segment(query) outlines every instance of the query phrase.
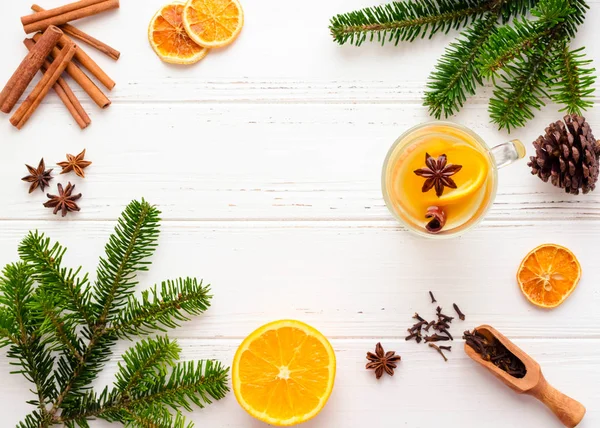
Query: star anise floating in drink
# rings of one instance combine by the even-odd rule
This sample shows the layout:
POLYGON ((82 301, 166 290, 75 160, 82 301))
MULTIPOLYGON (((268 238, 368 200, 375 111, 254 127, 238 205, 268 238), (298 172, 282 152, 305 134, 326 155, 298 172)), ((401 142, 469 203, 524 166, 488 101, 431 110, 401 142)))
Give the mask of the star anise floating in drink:
POLYGON ((435 159, 426 152, 426 167, 414 171, 415 174, 426 179, 421 191, 425 193, 434 188, 438 197, 442 196, 445 187, 455 189, 458 187, 451 177, 462 169, 461 165, 448 164, 447 156, 444 154, 435 159))
POLYGON ((49 181, 53 179, 51 175, 52 169, 46 170, 45 165, 44 159, 42 158, 37 168, 35 168, 29 165, 25 165, 28 170, 30 175, 22 178, 22 181, 25 181, 31 184, 29 188, 29 193, 33 192, 39 187, 42 192, 45 188, 49 186, 49 181))
POLYGON ((82 194, 73 195, 72 193, 76 187, 69 182, 64 190, 62 184, 58 183, 58 189, 59 195, 46 194, 49 199, 43 206, 49 208, 54 208, 53 214, 57 214, 60 210, 62 217, 66 216, 68 212, 81 211, 75 201, 81 198, 82 194))
POLYGON ((376 344, 375 353, 367 352, 367 360, 369 361, 366 365, 366 369, 371 369, 375 371, 376 378, 380 379, 385 371, 389 376, 394 376, 394 371, 397 367, 397 363, 401 361, 401 356, 397 355, 394 351, 385 352, 380 342, 376 344))
POLYGON ((85 174, 83 170, 92 164, 92 162, 86 161, 84 159, 86 151, 85 148, 82 152, 75 156, 70 154, 66 154, 67 160, 66 162, 59 162, 56 164, 62 168, 61 175, 72 171, 79 177, 85 178, 85 174))

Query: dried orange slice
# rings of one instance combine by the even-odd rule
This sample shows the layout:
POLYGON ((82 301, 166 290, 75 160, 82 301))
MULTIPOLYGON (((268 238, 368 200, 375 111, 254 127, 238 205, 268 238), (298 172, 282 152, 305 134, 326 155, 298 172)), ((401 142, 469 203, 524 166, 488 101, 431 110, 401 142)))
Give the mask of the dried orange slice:
POLYGON ((535 249, 526 256, 519 268, 517 275, 517 279, 522 291, 530 302, 540 307, 547 308, 557 307, 567 299, 577 286, 581 277, 581 267, 575 255, 569 249, 553 244, 546 244, 535 249))
POLYGON ((244 24, 244 17, 242 8, 240 4, 237 0, 188 0, 185 7, 183 18, 185 29, 190 37, 199 45, 209 48, 217 48, 226 46, 230 44, 237 38, 244 24))
POLYGON ((149 41, 153 49, 162 60, 169 63, 180 64, 193 64, 199 61, 207 55, 208 49, 198 45, 189 37, 184 28, 183 23, 183 13, 185 4, 176 2, 165 6, 156 13, 149 25, 148 32, 149 41))
POLYGON ((333 389, 336 367, 335 354, 329 342, 320 332, 302 322, 290 320, 283 320, 268 324, 256 330, 242 342, 235 356, 232 367, 232 383, 235 396, 242 407, 252 416, 266 423, 277 426, 290 426, 310 420, 323 409, 333 389))

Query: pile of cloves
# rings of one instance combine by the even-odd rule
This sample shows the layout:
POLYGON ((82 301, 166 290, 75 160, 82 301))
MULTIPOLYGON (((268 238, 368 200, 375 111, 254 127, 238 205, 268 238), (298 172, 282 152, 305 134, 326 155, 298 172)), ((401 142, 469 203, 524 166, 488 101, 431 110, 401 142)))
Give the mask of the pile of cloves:
MULTIPOLYGON (((406 341, 414 340, 418 343, 424 342, 429 344, 429 347, 439 352, 446 362, 448 360, 443 351, 451 351, 451 346, 438 346, 434 342, 453 341, 454 338, 450 332, 450 326, 454 318, 443 313, 441 307, 437 305, 436 312, 437 319, 429 322, 422 317, 417 313, 412 317, 417 321, 412 327, 407 330, 409 335, 405 337, 406 341)), ((458 306, 454 303, 453 306, 459 318, 464 321, 466 318, 458 306)), ((430 290, 429 294, 433 304, 438 302, 430 290)))
POLYGON ((473 332, 465 331, 463 337, 468 345, 479 354, 481 358, 492 363, 496 366, 510 375, 517 378, 523 378, 527 372, 526 368, 522 361, 508 350, 502 343, 497 340, 491 341, 486 337, 475 329, 473 332))

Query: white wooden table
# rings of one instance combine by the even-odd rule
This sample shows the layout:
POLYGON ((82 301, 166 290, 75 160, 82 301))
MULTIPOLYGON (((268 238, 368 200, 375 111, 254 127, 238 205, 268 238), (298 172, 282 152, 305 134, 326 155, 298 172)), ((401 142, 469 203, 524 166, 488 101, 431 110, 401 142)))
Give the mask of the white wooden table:
MULTIPOLYGON (((571 197, 531 176, 524 162, 501 171, 497 202, 484 223, 468 236, 448 242, 431 242, 410 235, 395 222, 385 208, 380 191, 380 168, 389 146, 405 129, 429 118, 420 101, 426 77, 451 36, 399 46, 339 47, 331 41, 327 26, 331 15, 373 4, 368 0, 308 0, 303 2, 243 0, 247 23, 238 41, 226 50, 214 52, 196 66, 183 68, 162 64, 147 44, 146 25, 165 0, 123 1, 121 9, 80 24, 81 28, 123 51, 119 63, 89 51, 117 82, 110 109, 101 112, 78 90, 94 124, 82 133, 53 93, 22 132, 15 131, 5 117, 0 123, 1 194, 0 215, 0 263, 16 260, 18 243, 28 230, 39 229, 70 248, 67 260, 94 273, 97 260, 121 210, 131 199, 145 197, 163 211, 162 236, 151 272, 141 278, 144 285, 182 275, 198 276, 213 284, 215 298, 209 312, 169 334, 182 344, 184 359, 216 358, 229 365, 242 338, 264 322, 291 317, 312 324, 332 340, 338 359, 336 386, 327 408, 306 427, 560 427, 551 413, 532 399, 515 395, 465 356, 458 339, 447 364, 430 348, 403 340, 415 310, 430 318, 435 313, 426 293, 431 289, 448 312, 456 301, 467 315, 467 322, 454 324, 455 336, 484 322, 494 325, 540 362, 550 383, 588 406, 582 428, 600 427, 600 270, 597 241, 600 234, 600 191, 583 197, 571 197), (585 274, 579 288, 563 306, 551 312, 536 309, 523 298, 513 277, 524 254, 547 240, 567 246, 579 256, 585 274), (71 175, 55 179, 54 184, 71 180, 83 194, 80 214, 61 219, 42 207, 43 193, 27 194, 24 163, 36 165, 42 156, 50 166, 85 147, 92 162, 85 181, 71 175), (379 341, 403 356, 396 377, 378 380, 364 369, 365 353, 379 341)), ((0 24, 4 55, 0 62, 0 81, 4 84, 25 52, 19 17, 28 12, 29 1, 4 1, 0 24)), ((0 405, 3 427, 13 426, 30 411, 28 385, 22 377, 8 374, 11 369, 4 353, 0 357, 0 405)), ((229 397, 190 416, 199 427, 261 427, 229 397)), ((493 145, 509 137, 487 123, 489 88, 481 91, 454 120, 472 128, 493 145)), ((596 29, 600 20, 600 1, 590 0, 591 10, 578 38, 600 67, 596 29)), ((529 146, 549 123, 563 116, 550 104, 526 128, 513 133, 529 146)), ((100 379, 99 387, 112 382, 119 357, 128 344, 122 342, 100 379)), ((600 138, 600 112, 596 107, 586 116, 600 138)), ((59 5, 63 0, 44 0, 42 7, 59 5)))

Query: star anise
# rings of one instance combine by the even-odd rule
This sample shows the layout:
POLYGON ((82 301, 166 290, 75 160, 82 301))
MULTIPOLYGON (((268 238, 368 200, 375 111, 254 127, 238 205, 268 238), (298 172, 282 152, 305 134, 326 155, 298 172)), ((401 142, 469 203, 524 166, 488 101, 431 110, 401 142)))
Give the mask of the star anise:
POLYGON ((397 364, 402 358, 393 351, 384 352, 384 350, 380 342, 376 344, 375 353, 367 352, 367 360, 370 360, 366 365, 366 369, 374 369, 377 380, 381 378, 384 372, 391 376, 394 376, 394 369, 397 368, 397 364))
POLYGON ((64 190, 62 184, 58 183, 58 189, 59 195, 46 194, 49 199, 43 206, 49 208, 54 208, 53 213, 56 215, 60 211, 62 211, 62 217, 66 216, 68 212, 81 211, 75 201, 81 198, 82 194, 72 195, 72 193, 76 187, 69 182, 64 190))
POLYGON ((45 170, 45 163, 43 158, 42 158, 37 169, 29 165, 25 165, 29 171, 30 175, 22 178, 22 181, 25 181, 31 184, 29 189, 29 193, 33 192, 39 187, 44 192, 45 187, 49 186, 49 182, 52 178, 51 173, 53 169, 45 170))
POLYGON ((68 154, 66 156, 68 161, 56 163, 58 166, 62 167, 61 175, 67 173, 71 171, 74 171, 76 175, 80 177, 85 178, 85 174, 83 170, 84 169, 92 164, 92 162, 86 161, 84 159, 86 151, 85 148, 81 153, 75 156, 68 154))
POLYGON ((426 167, 413 171, 417 175, 426 179, 421 191, 424 193, 435 187, 436 195, 441 198, 445 186, 456 190, 457 186, 451 177, 462 169, 462 165, 447 164, 447 156, 444 154, 437 158, 437 160, 432 157, 427 153, 426 156, 426 167))

